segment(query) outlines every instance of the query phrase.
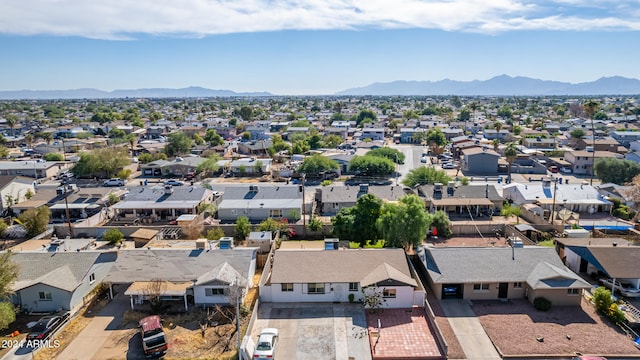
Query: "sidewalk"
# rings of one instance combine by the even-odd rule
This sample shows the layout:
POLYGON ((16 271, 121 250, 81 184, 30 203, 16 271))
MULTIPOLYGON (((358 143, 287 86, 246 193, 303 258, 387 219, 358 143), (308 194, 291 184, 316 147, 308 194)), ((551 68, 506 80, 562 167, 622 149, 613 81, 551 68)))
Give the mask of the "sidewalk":
POLYGON ((129 299, 123 295, 118 295, 97 314, 87 326, 69 345, 57 358, 59 360, 83 360, 93 358, 103 345, 112 332, 118 329, 121 322, 123 313, 129 308, 129 299))
POLYGON ((441 300, 441 305, 458 340, 468 360, 500 360, 501 358, 467 301, 463 300, 441 300))

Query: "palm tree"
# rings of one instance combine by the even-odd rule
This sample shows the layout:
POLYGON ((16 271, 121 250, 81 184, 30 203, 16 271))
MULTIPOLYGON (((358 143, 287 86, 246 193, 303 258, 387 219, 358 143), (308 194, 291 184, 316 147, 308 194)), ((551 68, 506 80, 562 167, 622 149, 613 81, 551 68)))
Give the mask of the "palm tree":
POLYGON ((505 149, 504 154, 509 165, 508 166, 508 181, 506 182, 510 183, 511 181, 511 166, 515 159, 516 159, 518 152, 515 143, 511 142, 509 143, 508 143, 505 149))
POLYGON ((590 119, 591 123, 592 139, 592 165, 590 181, 590 185, 594 184, 593 183, 593 179, 595 170, 595 138, 594 115, 599 108, 600 104, 592 99, 584 102, 582 106, 584 110, 587 114, 590 119))
POLYGON ((500 139, 498 138, 494 138, 492 141, 492 146, 493 144, 494 151, 498 152, 500 143, 500 139))
POLYGON ((17 124, 19 119, 18 118, 17 116, 13 114, 10 114, 5 117, 5 118, 7 126, 11 129, 11 135, 14 136, 15 136, 14 129, 15 125, 17 124))

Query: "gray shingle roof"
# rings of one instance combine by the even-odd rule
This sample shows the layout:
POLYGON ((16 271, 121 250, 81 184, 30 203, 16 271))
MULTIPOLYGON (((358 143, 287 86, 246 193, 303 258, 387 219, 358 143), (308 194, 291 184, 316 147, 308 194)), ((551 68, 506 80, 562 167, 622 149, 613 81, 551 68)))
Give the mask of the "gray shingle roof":
POLYGON ((213 270, 226 263, 239 273, 248 275, 252 259, 256 256, 256 249, 252 248, 244 249, 222 250, 209 250, 195 249, 191 250, 163 249, 136 249, 121 251, 116 262, 104 281, 116 283, 130 283, 136 281, 148 281, 159 279, 175 282, 180 282, 197 280, 201 282, 211 281, 223 272, 217 273, 213 270))
POLYGON ((580 277, 566 269, 564 265, 553 248, 537 247, 512 248, 508 247, 492 248, 434 248, 422 247, 419 255, 426 264, 427 270, 434 283, 468 283, 491 282, 520 282, 527 281, 530 285, 543 286, 537 282, 541 280, 561 277, 574 280, 576 284, 589 286, 580 277))
POLYGON ((117 255, 115 252, 86 252, 47 252, 37 253, 25 252, 13 254, 12 259, 18 266, 19 272, 18 277, 13 287, 15 291, 23 289, 39 283, 45 284, 68 291, 73 291, 80 283, 94 264, 100 262, 114 262, 117 255))
POLYGON ((391 201, 396 201, 407 194, 404 190, 402 186, 369 186, 367 192, 361 191, 360 186, 330 186, 322 188, 322 203, 355 203, 359 197, 367 193, 372 194, 384 200, 391 201))
POLYGON ((271 283, 355 282, 360 283, 364 286, 389 279, 395 280, 416 287, 416 282, 411 275, 405 254, 403 249, 359 249, 355 250, 279 250, 275 252, 271 277, 271 283))

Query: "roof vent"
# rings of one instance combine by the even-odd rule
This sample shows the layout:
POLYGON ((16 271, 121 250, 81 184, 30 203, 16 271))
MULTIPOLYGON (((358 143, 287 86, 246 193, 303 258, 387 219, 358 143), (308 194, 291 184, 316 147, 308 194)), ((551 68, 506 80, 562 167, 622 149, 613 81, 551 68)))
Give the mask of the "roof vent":
POLYGON ((439 193, 443 192, 442 191, 443 184, 441 183, 434 183, 434 192, 439 193))
POLYGON ((249 191, 252 192, 258 192, 258 186, 254 185, 250 185, 249 187, 249 191))

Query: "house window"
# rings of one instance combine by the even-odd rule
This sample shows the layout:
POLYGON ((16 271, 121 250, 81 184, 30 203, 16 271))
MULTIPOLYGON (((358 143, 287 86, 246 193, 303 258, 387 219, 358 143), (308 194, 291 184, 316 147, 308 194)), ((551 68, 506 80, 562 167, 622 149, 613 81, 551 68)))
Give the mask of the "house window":
POLYGON ((383 298, 396 298, 396 289, 385 289, 387 288, 383 289, 383 298))
POLYGON ((270 213, 270 217, 277 218, 283 217, 282 216, 282 209, 271 209, 269 213, 270 213))
POLYGON ((323 283, 309 283, 308 285, 307 283, 308 289, 308 293, 311 294, 324 294, 325 292, 325 284, 323 283))
POLYGON ((580 295, 580 289, 567 289, 567 294, 570 295, 580 295))
POLYGON ((359 284, 356 282, 352 282, 350 283, 349 284, 349 291, 352 292, 358 291, 359 284))
POLYGON ((293 290, 293 283, 282 283, 281 286, 281 291, 284 292, 292 292, 293 290))
POLYGON ((475 284, 473 285, 474 291, 488 291, 489 289, 489 284, 475 284))
POLYGON ((522 282, 514 282, 513 287, 516 288, 522 288, 522 282))
POLYGON ((205 288, 205 296, 217 296, 224 295, 224 289, 222 288, 205 288))
POLYGON ((93 272, 91 275, 90 273, 89 280, 90 284, 93 284, 95 281, 95 275, 93 272))
POLYGON ((39 300, 42 301, 52 301, 52 296, 51 292, 47 292, 41 291, 43 292, 39 292, 39 300))

